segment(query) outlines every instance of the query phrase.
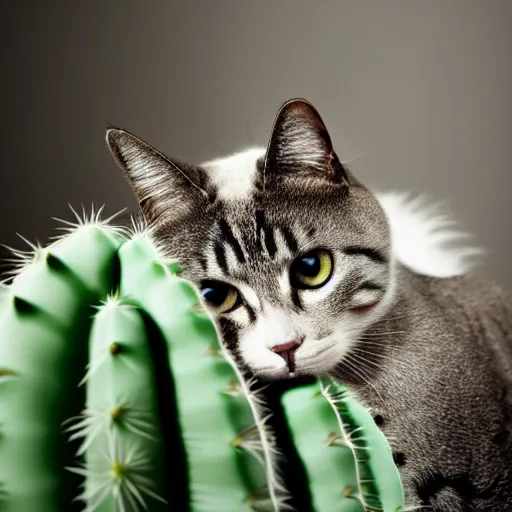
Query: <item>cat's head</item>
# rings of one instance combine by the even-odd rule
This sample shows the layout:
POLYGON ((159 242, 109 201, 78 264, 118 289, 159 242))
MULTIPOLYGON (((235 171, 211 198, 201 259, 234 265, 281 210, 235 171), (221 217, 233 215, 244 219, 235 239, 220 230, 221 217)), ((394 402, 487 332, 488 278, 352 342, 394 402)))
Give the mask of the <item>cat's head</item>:
POLYGON ((282 106, 276 118, 267 149, 253 149, 199 166, 187 165, 167 157, 126 131, 111 128, 106 134, 109 147, 128 178, 138 198, 142 212, 168 256, 180 260, 184 267, 183 277, 195 282, 202 291, 205 302, 213 311, 226 344, 255 375, 269 379, 326 373, 341 361, 363 331, 382 316, 389 306, 393 291, 389 228, 386 217, 375 197, 355 179, 337 157, 327 130, 317 111, 306 100, 292 100, 282 106))

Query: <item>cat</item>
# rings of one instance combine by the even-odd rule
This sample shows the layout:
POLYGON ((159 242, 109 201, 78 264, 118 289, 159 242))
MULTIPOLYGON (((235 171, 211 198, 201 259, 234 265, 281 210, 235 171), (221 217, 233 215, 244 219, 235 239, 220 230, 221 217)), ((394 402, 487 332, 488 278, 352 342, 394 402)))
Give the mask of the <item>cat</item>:
POLYGON ((241 367, 263 381, 294 379, 304 376, 330 375, 343 381, 372 412, 377 423, 389 440, 402 478, 408 511, 423 507, 433 512, 512 511, 512 303, 509 295, 499 287, 476 276, 471 265, 471 250, 444 245, 453 240, 442 216, 402 194, 375 194, 365 187, 339 159, 320 113, 304 98, 286 101, 276 116, 267 148, 253 148, 197 166, 172 160, 125 130, 114 128, 107 129, 107 144, 136 194, 143 214, 165 256, 183 261, 184 277, 196 283, 222 334, 241 367))

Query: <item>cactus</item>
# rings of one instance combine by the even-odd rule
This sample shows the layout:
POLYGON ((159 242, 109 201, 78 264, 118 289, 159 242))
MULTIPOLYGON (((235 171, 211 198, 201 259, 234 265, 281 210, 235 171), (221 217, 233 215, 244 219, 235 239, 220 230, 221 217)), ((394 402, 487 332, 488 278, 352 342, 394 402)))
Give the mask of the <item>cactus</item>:
MULTIPOLYGON (((246 381, 223 343, 193 284, 180 277, 180 262, 166 261, 147 228, 135 225, 133 230, 117 227, 93 214, 67 224, 64 235, 45 247, 32 245, 29 252, 15 251, 19 267, 11 284, 0 286, 0 512, 67 512, 77 510, 105 512, 168 511, 208 512, 283 511, 292 509, 280 447, 268 423, 270 415, 254 380, 246 381)), ((295 443, 310 491, 311 503, 298 504, 296 508, 324 512, 332 510, 396 512, 403 503, 401 484, 388 445, 366 410, 338 383, 319 381, 316 385, 287 390, 282 406, 289 425, 285 432, 295 443), (328 437, 329 448, 322 440, 332 431, 339 432, 328 437)))
POLYGON ((317 384, 288 391, 284 397, 284 405, 293 438, 297 446, 300 456, 304 459, 310 488, 315 510, 326 512, 341 510, 345 512, 374 512, 383 511, 398 512, 403 509, 403 493, 397 469, 392 460, 392 455, 383 435, 376 427, 370 414, 343 385, 331 380, 325 380, 317 384), (325 440, 322 447, 311 442, 312 436, 319 439, 322 435, 325 440))
POLYGON ((69 490, 76 486, 76 479, 64 469, 74 456, 62 432, 61 423, 69 417, 78 413, 83 393, 78 387, 77 369, 86 361, 90 305, 108 292, 114 273, 113 262, 120 240, 116 230, 92 224, 83 226, 71 237, 64 237, 48 248, 34 247, 33 259, 14 280, 9 289, 3 291, 2 306, 0 313, 0 363, 1 371, 0 394, 0 478, 5 494, 2 505, 4 512, 64 509, 69 490), (89 261, 83 258, 85 246, 89 261))

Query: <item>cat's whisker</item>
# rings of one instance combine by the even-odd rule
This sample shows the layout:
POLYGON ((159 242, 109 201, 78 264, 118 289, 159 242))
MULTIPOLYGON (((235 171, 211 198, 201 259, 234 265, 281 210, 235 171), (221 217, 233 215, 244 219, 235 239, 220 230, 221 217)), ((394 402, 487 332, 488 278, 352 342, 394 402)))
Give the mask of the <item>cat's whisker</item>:
POLYGON ((357 346, 350 349, 358 352, 362 354, 367 354, 372 357, 376 357, 390 361, 397 365, 412 371, 413 365, 408 361, 404 361, 399 358, 380 353, 373 352, 368 350, 364 350, 357 346))
MULTIPOLYGON (((358 369, 352 360, 353 354, 347 354, 345 358, 344 362, 349 368, 352 371, 360 378, 370 387, 374 390, 377 396, 382 403, 385 403, 381 395, 377 389, 364 373, 359 373, 358 369)), ((363 371, 363 368, 359 367, 360 370, 363 371)))
POLYGON ((388 334, 406 334, 410 331, 407 331, 403 329, 386 329, 383 327, 375 327, 375 325, 371 325, 365 333, 369 335, 378 336, 380 336, 388 334))
MULTIPOLYGON (((379 369, 383 366, 382 365, 370 359, 365 359, 365 363, 369 364, 379 369)), ((352 347, 351 350, 359 353, 364 354, 361 356, 356 355, 358 354, 354 354, 352 355, 360 357, 364 358, 364 355, 368 353, 367 351, 361 350, 356 347, 352 347)), ((378 355, 380 354, 375 354, 378 355)))
POLYGON ((366 369, 368 369, 367 365, 372 364, 378 369, 382 368, 382 365, 376 364, 375 362, 368 359, 356 353, 350 353, 350 356, 360 363, 362 368, 366 365, 366 369))
POLYGON ((373 339, 360 336, 358 337, 354 337, 358 342, 360 346, 381 347, 387 350, 398 350, 398 347, 388 340, 376 338, 373 339))
POLYGON ((391 335, 407 334, 407 331, 380 331, 376 332, 368 332, 363 334, 364 336, 371 337, 384 337, 390 335, 391 335))
POLYGON ((368 343, 366 344, 372 345, 390 347, 390 349, 393 345, 389 340, 385 339, 385 337, 380 338, 376 337, 367 337, 363 334, 356 337, 361 342, 368 343))

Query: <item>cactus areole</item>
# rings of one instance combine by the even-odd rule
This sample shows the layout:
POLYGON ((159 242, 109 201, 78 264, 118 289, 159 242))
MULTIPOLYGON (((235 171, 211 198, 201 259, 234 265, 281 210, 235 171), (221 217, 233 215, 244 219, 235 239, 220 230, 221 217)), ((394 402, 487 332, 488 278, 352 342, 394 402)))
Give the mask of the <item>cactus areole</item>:
POLYGON ((279 435, 269 427, 270 413, 252 381, 246 381, 219 338, 218 333, 193 284, 180 277, 180 264, 163 259, 147 228, 119 228, 93 214, 66 225, 65 233, 46 247, 31 245, 31 251, 15 250, 16 266, 13 279, 0 287, 0 512, 134 512, 138 511, 223 512, 304 510, 322 512, 396 512, 403 509, 402 485, 387 442, 364 407, 339 383, 324 381, 286 391, 280 404, 286 423, 279 435), (291 441, 307 487, 308 502, 297 503, 287 485, 289 466, 277 440, 284 436, 291 441))

